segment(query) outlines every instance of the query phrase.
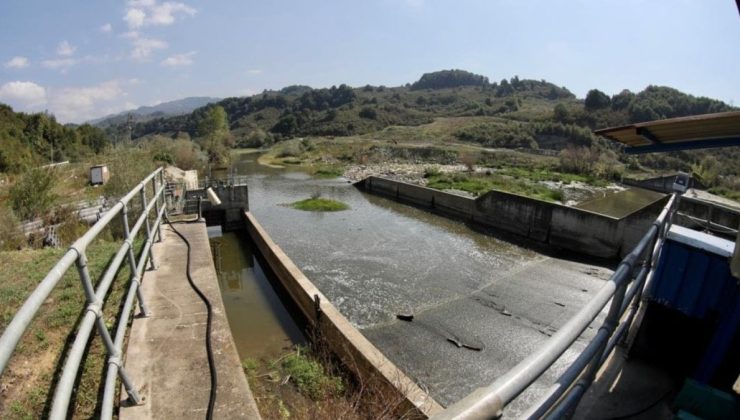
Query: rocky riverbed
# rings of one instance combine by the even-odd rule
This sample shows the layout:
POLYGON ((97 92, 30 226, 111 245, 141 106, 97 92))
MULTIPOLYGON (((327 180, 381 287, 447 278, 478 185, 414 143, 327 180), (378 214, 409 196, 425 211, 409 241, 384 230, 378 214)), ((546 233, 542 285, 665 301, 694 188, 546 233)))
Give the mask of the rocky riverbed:
MULTIPOLYGON (((348 167, 343 174, 346 179, 353 182, 357 182, 370 176, 377 176, 417 185, 426 186, 428 180, 424 177, 425 171, 432 170, 441 173, 470 173, 465 165, 458 164, 454 165, 399 163, 388 162, 383 164, 357 165, 348 167)), ((624 190, 623 186, 613 183, 603 187, 594 186, 581 182, 541 181, 538 182, 552 189, 562 190, 563 196, 562 205, 573 206, 612 193, 624 190)), ((489 173, 496 172, 495 168, 478 167, 473 170, 477 173, 489 173)), ((451 193, 468 196, 473 196, 465 191, 453 190, 447 190, 451 193)))

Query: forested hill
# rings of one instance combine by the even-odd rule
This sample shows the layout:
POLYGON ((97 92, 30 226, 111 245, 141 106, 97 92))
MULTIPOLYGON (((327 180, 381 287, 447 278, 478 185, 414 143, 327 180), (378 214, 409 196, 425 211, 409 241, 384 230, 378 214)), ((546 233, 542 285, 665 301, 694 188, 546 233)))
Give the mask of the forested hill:
MULTIPOLYGON (((393 125, 417 125, 431 122, 435 117, 494 116, 513 121, 570 127, 591 129, 657 119, 733 110, 730 106, 720 101, 686 94, 670 87, 652 86, 636 93, 625 90, 612 97, 596 89, 590 91, 584 100, 577 99, 568 89, 543 80, 520 79, 516 76, 492 83, 486 77, 459 70, 447 70, 425 74, 416 82, 399 87, 367 86, 354 88, 344 85, 315 89, 305 86, 290 86, 278 91, 268 91, 249 97, 227 98, 217 103, 227 112, 230 127, 238 145, 255 146, 296 136, 324 135, 339 136, 369 133, 393 125)), ((133 129, 134 138, 150 134, 187 132, 192 136, 198 136, 198 127, 208 107, 203 107, 189 114, 170 118, 159 118, 136 124, 133 129)), ((120 125, 109 129, 112 134, 126 128, 120 125)))
MULTIPOLYGON (((637 93, 626 90, 612 96, 593 88, 584 99, 578 99, 567 88, 542 80, 521 79, 516 76, 491 82, 487 77, 460 70, 447 70, 425 74, 416 82, 396 87, 375 86, 351 87, 343 85, 319 89, 297 85, 248 97, 233 97, 195 109, 192 113, 134 123, 131 134, 125 121, 105 128, 105 133, 89 125, 63 127, 50 115, 16 113, 3 104, 0 111, 0 172, 17 172, 28 165, 45 163, 53 161, 72 159, 98 151, 113 141, 156 134, 181 138, 198 138, 207 134, 202 132, 214 107, 225 114, 230 134, 230 143, 240 147, 259 147, 294 137, 313 136, 343 136, 373 133, 390 126, 414 126, 429 123, 440 117, 470 117, 450 120, 462 122, 453 131, 454 140, 476 143, 486 147, 562 149, 569 146, 611 148, 616 146, 593 136, 591 129, 657 119, 734 110, 731 106, 717 100, 689 95, 669 87, 651 86, 637 93)), ((703 155, 687 153, 676 157, 681 165, 651 155, 640 159, 656 169, 686 168, 698 163, 703 155)), ((728 151, 708 152, 719 160, 724 174, 740 175, 740 154, 736 147, 728 151)))
POLYGON ((108 138, 104 131, 88 124, 77 126, 64 126, 56 121, 54 116, 41 113, 35 114, 16 113, 8 106, 0 103, 0 172, 18 173, 32 166, 68 160, 78 160, 84 157, 98 153, 108 146, 108 138))
POLYGON ((133 110, 107 116, 90 121, 89 123, 102 128, 118 124, 128 124, 129 115, 134 122, 140 122, 150 120, 156 118, 163 118, 190 113, 196 109, 221 100, 220 98, 210 97, 190 97, 166 102, 151 106, 143 106, 133 110))

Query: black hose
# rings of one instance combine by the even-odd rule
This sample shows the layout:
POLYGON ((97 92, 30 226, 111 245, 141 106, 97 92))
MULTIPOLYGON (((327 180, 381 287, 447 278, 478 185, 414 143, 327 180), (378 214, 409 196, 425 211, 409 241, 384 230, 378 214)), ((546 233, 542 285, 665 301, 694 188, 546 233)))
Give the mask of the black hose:
POLYGON ((217 375, 211 342, 212 320, 212 306, 210 302, 203 292, 195 285, 191 275, 191 246, 188 240, 175 228, 173 223, 167 217, 165 219, 172 229, 185 243, 187 247, 187 258, 186 275, 191 288, 195 291, 206 306, 207 310, 206 345, 209 366, 211 386, 210 391, 209 402, 206 419, 211 420, 213 416, 216 398, 217 384, 217 375))

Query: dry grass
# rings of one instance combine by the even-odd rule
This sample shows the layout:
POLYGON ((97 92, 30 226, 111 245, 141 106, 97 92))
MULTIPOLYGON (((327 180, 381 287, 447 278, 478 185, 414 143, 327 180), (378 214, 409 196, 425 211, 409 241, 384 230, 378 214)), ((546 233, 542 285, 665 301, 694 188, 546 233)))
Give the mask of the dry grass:
POLYGON ((357 366, 348 366, 339 361, 320 336, 312 333, 309 347, 299 347, 270 361, 245 360, 243 365, 262 417, 266 419, 285 419, 289 418, 306 419, 340 419, 344 420, 373 419, 409 419, 422 418, 417 412, 408 410, 405 405, 405 398, 402 392, 387 387, 383 379, 363 375, 357 366), (316 365, 322 368, 317 370, 316 365))
MULTIPOLYGON (((66 274, 45 302, 21 341, 0 381, 0 419, 32 419, 46 417, 51 407, 51 399, 58 376, 61 372, 61 355, 63 350, 72 344, 75 337, 75 328, 81 320, 81 312, 85 304, 85 297, 76 271, 73 266, 66 274)), ((40 281, 67 250, 46 248, 44 249, 0 252, 0 306, 1 310, 0 333, 4 330, 18 309, 40 281)), ((100 386, 106 367, 106 355, 100 338, 93 332, 83 362, 83 368, 75 388, 71 405, 73 418, 91 418, 98 415, 100 386)), ((98 241, 88 248, 89 269, 94 279, 99 279, 120 244, 106 241, 98 241)), ((106 301, 104 317, 109 328, 113 327, 128 278, 128 268, 120 270, 106 301)))

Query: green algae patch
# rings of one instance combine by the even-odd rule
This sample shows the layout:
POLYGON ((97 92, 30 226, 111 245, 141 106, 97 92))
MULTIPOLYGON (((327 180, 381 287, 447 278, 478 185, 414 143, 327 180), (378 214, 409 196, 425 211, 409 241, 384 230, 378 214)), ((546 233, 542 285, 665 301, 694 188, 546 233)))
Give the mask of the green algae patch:
POLYGON ((329 212, 336 211, 340 211, 349 209, 348 205, 339 201, 323 198, 311 198, 299 201, 290 204, 290 207, 300 210, 309 211, 329 212))

